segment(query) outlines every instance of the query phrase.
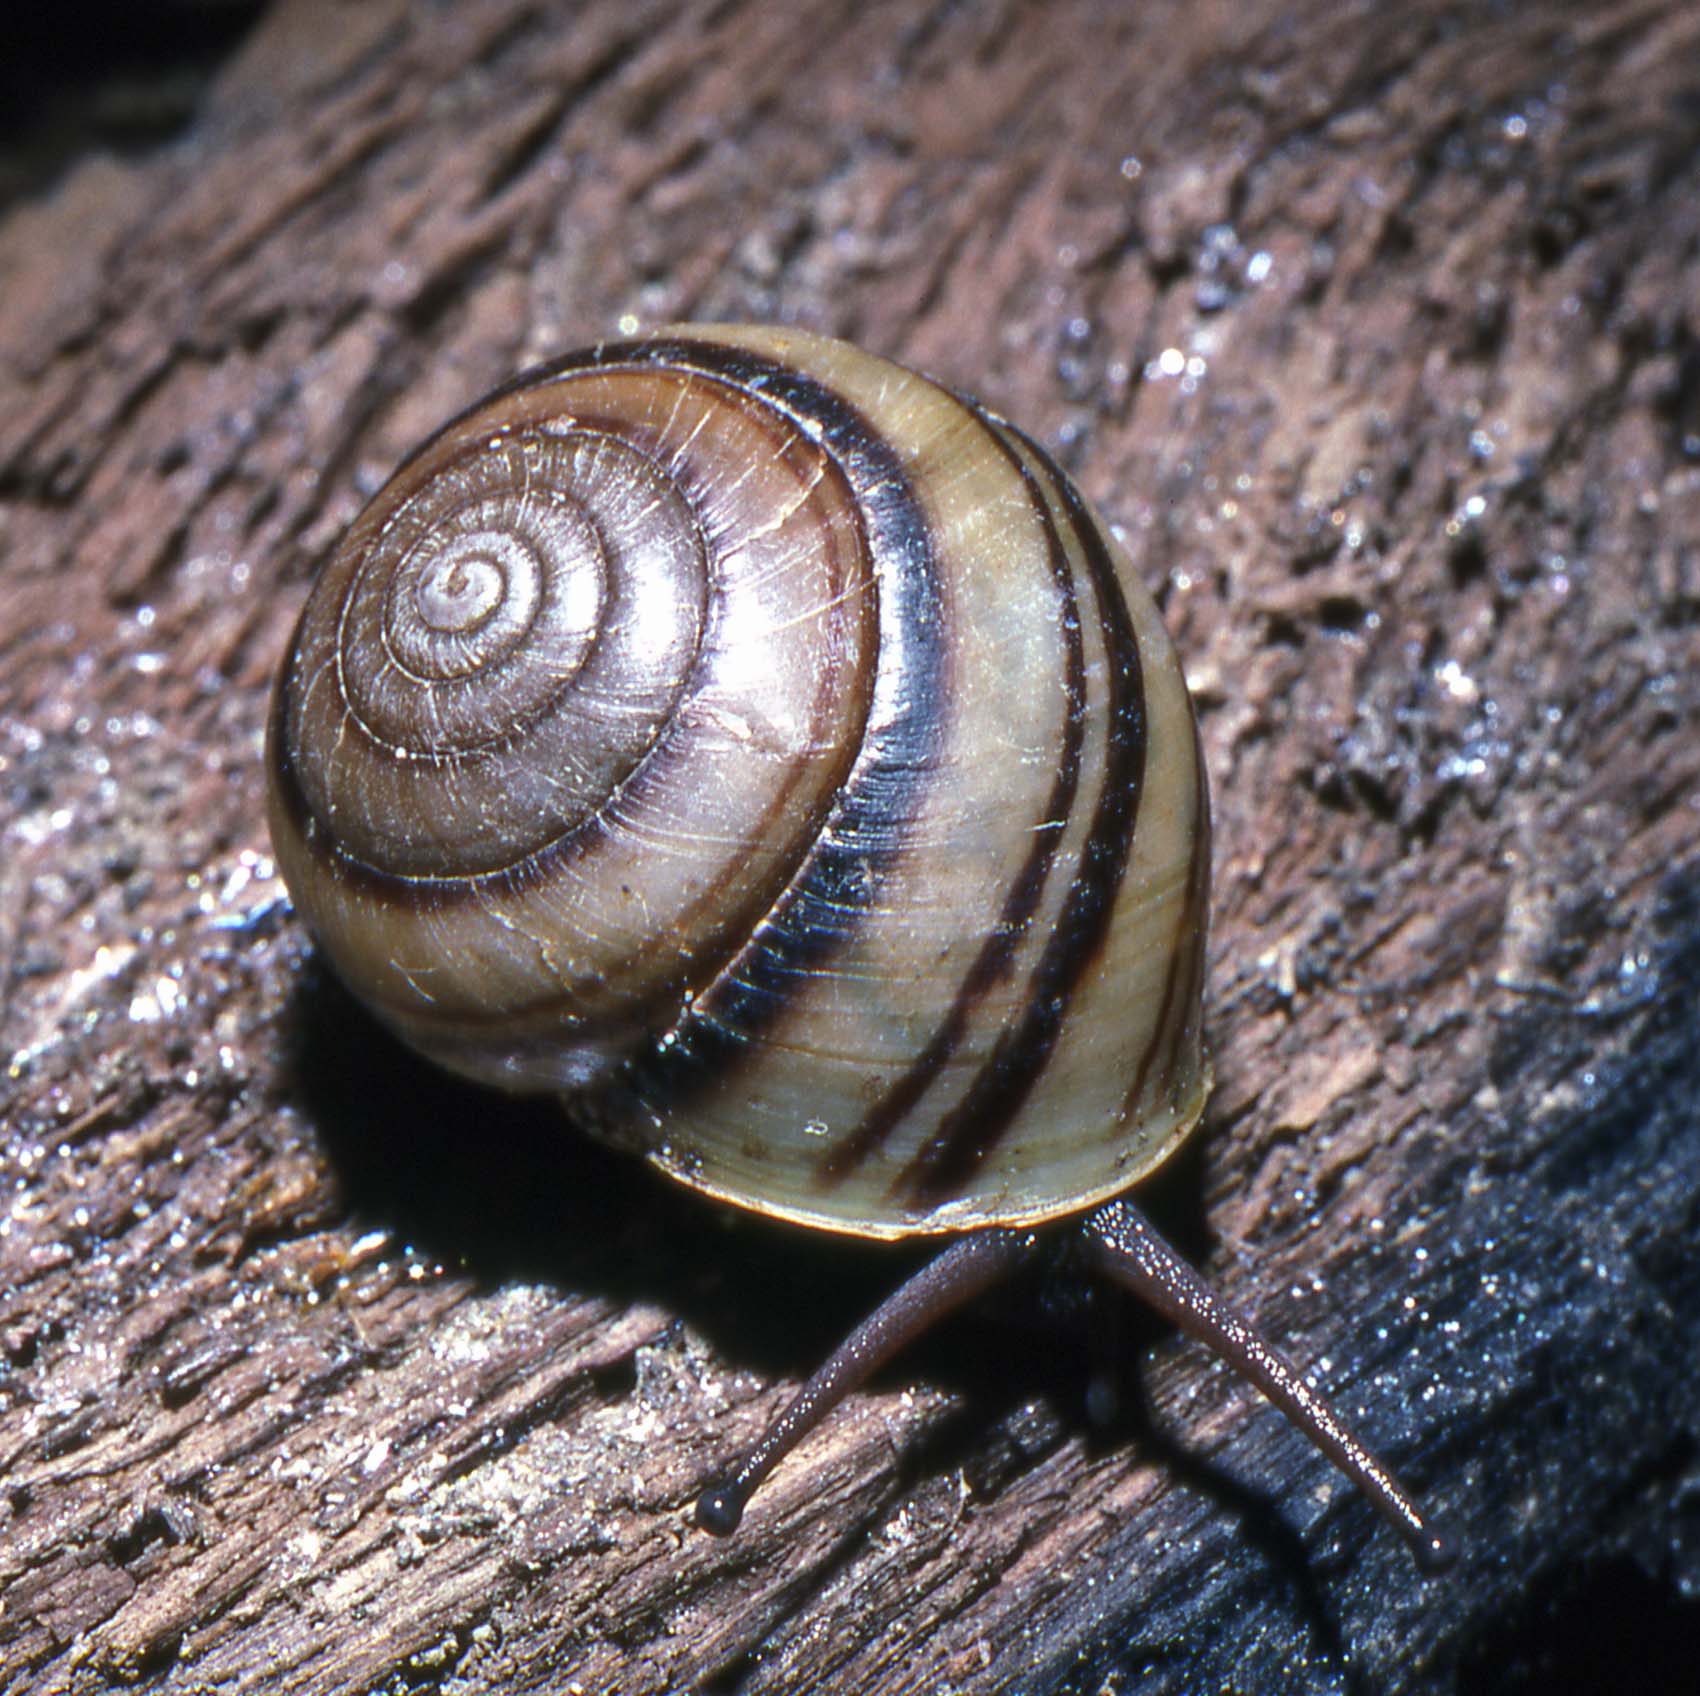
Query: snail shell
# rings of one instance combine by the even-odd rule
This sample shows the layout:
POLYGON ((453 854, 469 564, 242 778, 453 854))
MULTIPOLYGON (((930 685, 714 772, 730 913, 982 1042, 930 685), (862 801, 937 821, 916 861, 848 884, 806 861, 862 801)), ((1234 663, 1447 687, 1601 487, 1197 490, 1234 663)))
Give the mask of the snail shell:
POLYGON ((1116 1194, 1164 1159, 1197 1120, 1210 1084, 1200 1020, 1209 861, 1208 804, 1190 698, 1157 611, 1118 544, 1056 465, 1017 429, 928 379, 837 342, 781 328, 691 327, 601 345, 527 374, 456 419, 412 455, 354 526, 313 589, 279 680, 269 734, 270 820, 281 871, 339 973, 403 1039, 457 1071, 513 1089, 562 1091, 585 1126, 698 1188, 763 1213, 872 1238, 1044 1221, 1116 1194))

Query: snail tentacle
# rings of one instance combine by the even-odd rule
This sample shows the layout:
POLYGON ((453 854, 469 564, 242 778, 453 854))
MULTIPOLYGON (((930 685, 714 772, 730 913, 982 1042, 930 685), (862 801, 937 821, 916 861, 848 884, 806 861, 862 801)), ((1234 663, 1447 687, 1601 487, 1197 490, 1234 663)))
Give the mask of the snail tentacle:
POLYGON ((830 1412, 911 1341, 1012 1274, 1037 1254, 1040 1241, 1031 1233, 995 1229, 968 1234, 921 1268, 859 1325, 809 1379, 726 1477, 704 1491, 696 1506, 697 1524, 717 1536, 735 1532, 750 1497, 776 1466, 830 1412))
POLYGON ((1253 1384, 1323 1451, 1404 1538, 1423 1572, 1444 1572, 1456 1557, 1450 1542, 1421 1511, 1411 1495, 1345 1424, 1326 1397, 1310 1387, 1296 1369, 1206 1283, 1131 1202, 1121 1199, 1094 1210, 1079 1226, 1091 1258, 1106 1275, 1126 1287, 1175 1326, 1202 1343, 1253 1384))

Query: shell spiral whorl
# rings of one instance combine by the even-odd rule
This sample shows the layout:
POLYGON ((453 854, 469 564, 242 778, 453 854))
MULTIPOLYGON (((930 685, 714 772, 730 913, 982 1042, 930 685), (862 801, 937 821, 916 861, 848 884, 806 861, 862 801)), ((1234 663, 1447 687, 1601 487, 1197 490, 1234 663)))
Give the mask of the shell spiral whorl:
POLYGON ((461 1071, 513 1087, 564 1090, 588 1125, 698 1186, 763 1211, 873 1237, 1052 1218, 1127 1187, 1196 1121, 1209 1082, 1199 1031, 1209 818, 1189 699, 1155 609, 1110 535, 1049 458, 1001 420, 919 376, 835 342, 782 330, 692 328, 595 348, 523 377, 445 428, 406 463, 353 528, 313 591, 278 686, 270 743, 272 829, 286 880, 340 972, 404 1038, 461 1071))

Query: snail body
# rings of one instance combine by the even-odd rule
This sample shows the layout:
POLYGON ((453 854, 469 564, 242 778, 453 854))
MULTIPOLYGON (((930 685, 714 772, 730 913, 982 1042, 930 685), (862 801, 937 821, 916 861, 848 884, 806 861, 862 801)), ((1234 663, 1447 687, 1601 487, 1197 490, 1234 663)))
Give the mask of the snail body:
MULTIPOLYGON (((908 1337, 1034 1252, 1032 1226, 1082 1216, 1094 1259, 1221 1349, 1231 1319, 1119 1195, 1171 1153, 1199 1119, 1210 1084, 1201 1017, 1210 817, 1192 703, 1157 610, 1110 532, 1048 456, 1001 418, 914 373, 840 343, 773 327, 690 327, 588 349, 524 376, 454 420, 410 457, 355 524, 316 584, 279 677, 268 740, 269 815, 282 875, 337 971, 400 1037, 457 1072, 508 1088, 559 1092, 576 1122, 692 1186, 757 1212, 867 1238, 956 1233, 956 1244, 850 1339, 700 1517, 727 1531, 756 1483, 840 1396, 908 1337)), ((1268 1351, 1237 1363, 1315 1433, 1421 1549, 1435 1546, 1417 1511, 1345 1432, 1317 1432, 1314 1394, 1268 1351)))

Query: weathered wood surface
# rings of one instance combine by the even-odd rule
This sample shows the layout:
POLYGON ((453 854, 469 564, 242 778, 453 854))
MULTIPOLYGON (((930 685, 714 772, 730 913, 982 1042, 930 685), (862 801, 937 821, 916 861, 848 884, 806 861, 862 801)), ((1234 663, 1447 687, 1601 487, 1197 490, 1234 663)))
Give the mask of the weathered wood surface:
POLYGON ((1670 4, 848 5, 284 4, 228 60, 179 138, 123 158, 85 153, 0 220, 0 1051, 5 1057, 0 1297, 0 1687, 23 1691, 1246 1691, 1615 1690, 1614 1651, 1642 1689, 1688 1689, 1700 1591, 1700 1061, 1700 15, 1670 4), (689 1528, 692 1495, 905 1262, 735 1221, 560 1133, 551 1112, 450 1087, 394 1050, 323 979, 267 861, 257 762, 269 676, 318 559, 407 445, 518 365, 619 326, 692 316, 785 318, 850 335, 980 392, 1059 447, 1160 588, 1202 702, 1220 845, 1210 1013, 1220 1080, 1204 1135, 1157 1201, 1161 1216, 1450 1517, 1466 1553, 1456 1577, 1432 1581, 1252 1392, 1155 1326, 1133 1335, 1150 1412, 1110 1439, 1088 1434, 1074 1337, 979 1317, 915 1353, 784 1467, 730 1544, 689 1528))

